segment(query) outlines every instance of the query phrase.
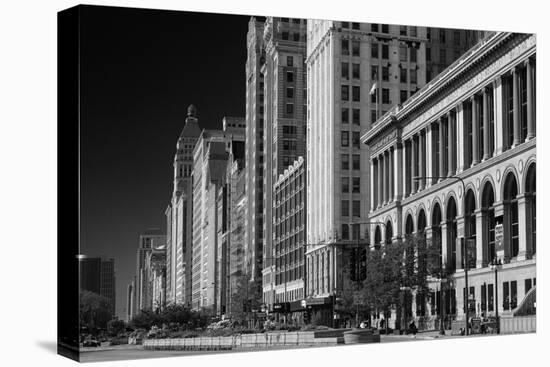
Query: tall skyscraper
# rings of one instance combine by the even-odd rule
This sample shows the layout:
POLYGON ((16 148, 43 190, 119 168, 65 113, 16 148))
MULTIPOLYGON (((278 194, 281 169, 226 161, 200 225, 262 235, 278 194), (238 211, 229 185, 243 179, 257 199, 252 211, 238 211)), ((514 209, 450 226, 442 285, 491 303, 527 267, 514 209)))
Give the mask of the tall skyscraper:
POLYGON ((110 300, 111 314, 115 315, 116 311, 116 287, 115 266, 115 262, 113 258, 107 259, 101 259, 100 272, 100 294, 110 300))
POLYGON ((203 130, 194 148, 193 177, 193 234, 192 241, 193 245, 192 256, 192 293, 191 302, 192 308, 196 310, 204 308, 209 309, 215 313, 218 311, 217 297, 219 285, 216 281, 220 270, 217 261, 218 239, 217 234, 218 226, 217 203, 218 193, 224 182, 228 157, 227 149, 231 141, 244 141, 244 130, 243 123, 231 123, 227 118, 223 125, 225 130, 203 130))
POLYGON ((137 252, 136 271, 136 278, 135 295, 136 299, 135 304, 134 315, 140 312, 139 311, 147 308, 148 301, 147 296, 147 275, 145 267, 146 256, 151 252, 153 248, 158 248, 166 245, 166 235, 162 233, 160 229, 147 229, 145 233, 139 236, 139 243, 137 252))
POLYGON ((263 249, 263 301, 269 310, 273 310, 273 305, 275 301, 275 254, 273 246, 273 230, 275 215, 273 209, 276 205, 273 194, 274 186, 280 174, 293 165, 299 156, 305 156, 306 146, 306 108, 307 84, 305 59, 306 55, 306 33, 307 21, 303 19, 280 18, 268 17, 265 22, 263 35, 264 35, 265 62, 261 68, 264 84, 264 109, 263 146, 264 150, 263 169, 263 218, 265 218, 263 225, 264 242, 263 249))
MULTIPOLYGON (((426 83, 426 57, 427 31, 425 27, 312 20, 308 22, 307 61, 308 84, 307 151, 307 242, 309 245, 306 253, 308 278, 307 297, 316 299, 315 316, 328 323, 332 322, 330 295, 334 296, 344 288, 349 280, 343 277, 343 260, 341 244, 351 240, 368 242, 368 214, 371 207, 371 195, 381 188, 369 186, 371 172, 369 150, 367 146, 360 144, 360 134, 370 129, 372 124, 394 105, 404 102, 426 83)), ((389 170, 390 159, 386 157, 383 169, 389 170)), ((439 43, 440 49, 445 49, 445 43, 439 43)))
POLYGON ((102 296, 108 299, 110 303, 110 311, 111 315, 115 316, 116 296, 115 291, 116 287, 114 263, 114 259, 103 259, 100 257, 88 258, 84 257, 79 259, 80 269, 80 291, 89 291, 102 296))
POLYGON ((264 83, 261 68, 265 61, 265 51, 263 47, 263 35, 264 27, 263 22, 251 17, 247 37, 247 58, 245 70, 246 80, 246 130, 245 137, 246 161, 245 168, 246 184, 245 188, 247 200, 246 207, 246 220, 245 241, 246 245, 245 256, 245 270, 251 280, 261 281, 263 238, 264 240, 263 227, 263 193, 264 136, 264 83))
POLYGON ((167 219, 166 276, 167 291, 166 295, 167 303, 176 303, 189 304, 191 297, 191 283, 190 279, 191 271, 189 264, 192 250, 192 200, 191 175, 193 164, 193 150, 197 140, 201 133, 198 121, 196 108, 191 104, 188 108, 185 123, 177 142, 173 166, 174 172, 173 191, 171 200, 165 213, 167 219))

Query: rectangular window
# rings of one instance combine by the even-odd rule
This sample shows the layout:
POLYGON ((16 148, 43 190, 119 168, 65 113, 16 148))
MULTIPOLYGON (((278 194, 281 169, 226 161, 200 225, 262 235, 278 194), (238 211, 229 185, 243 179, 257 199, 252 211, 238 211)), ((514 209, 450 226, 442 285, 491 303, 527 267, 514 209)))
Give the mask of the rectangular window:
POLYGON ((400 35, 407 35, 407 26, 405 26, 401 25, 400 28, 400 35))
POLYGON ((389 81, 389 68, 385 66, 383 66, 382 69, 382 80, 385 81, 389 81))
POLYGON ((377 24, 371 24, 371 32, 378 32, 379 30, 379 25, 377 24))
POLYGON ((292 67, 293 65, 293 57, 291 56, 287 56, 287 66, 292 67))
POLYGON ((352 143, 353 147, 358 148, 360 148, 360 132, 356 131, 353 131, 352 134, 352 143))
POLYGON ((409 49, 410 57, 410 62, 412 62, 416 63, 417 61, 417 49, 413 47, 409 49))
POLYGON ((517 306, 517 281, 511 281, 510 284, 510 308, 512 310, 516 308, 517 306))
POLYGON ((525 279, 525 294, 527 294, 532 287, 532 280, 530 279, 525 279))
POLYGON ((510 295, 509 282, 503 282, 503 309, 506 310, 510 310, 510 295))
POLYGON ((349 79, 349 64, 346 62, 342 62, 341 65, 341 77, 344 79, 349 79))
POLYGON ((408 58, 407 55, 407 46, 403 45, 399 47, 399 53, 400 61, 403 62, 407 62, 408 58))
POLYGON ((417 82, 417 73, 416 69, 410 69, 410 80, 411 84, 416 84, 417 82))
POLYGON ((286 90, 286 97, 288 98, 292 98, 290 99, 294 98, 294 88, 290 87, 289 86, 286 90))
POLYGON ((342 85, 341 88, 341 99, 344 101, 349 101, 349 86, 347 85, 342 85))
POLYGON ((344 170, 349 170, 349 155, 347 154, 342 154, 341 157, 341 169, 344 170))
POLYGON ((342 131, 341 134, 341 146, 344 147, 349 147, 349 132, 347 131, 342 131))
POLYGON ((360 125, 360 110, 358 109, 353 109, 352 112, 352 121, 354 125, 360 125))
POLYGON ((447 63, 446 58, 446 49, 440 49, 440 52, 439 63, 445 65, 447 63))
POLYGON ((400 71, 400 82, 403 83, 407 83, 407 69, 405 68, 401 68, 400 71))
POLYGON ((352 56, 360 56, 360 41, 356 40, 352 40, 352 56))
POLYGON ((342 55, 349 55, 349 40, 345 39, 344 38, 341 42, 342 55))
POLYGON ((292 83, 294 82, 294 73, 291 71, 287 71, 286 74, 286 78, 287 82, 292 83))
POLYGON ((382 24, 382 33, 389 33, 389 25, 387 24, 382 24))
POLYGON ((288 40, 289 38, 289 32, 282 32, 282 39, 284 40, 288 40))
POLYGON ((385 88, 383 88, 382 91, 382 103, 387 104, 391 103, 390 102, 389 93, 389 89, 385 88))
POLYGON ((353 213, 352 212, 353 217, 360 217, 360 201, 354 200, 352 209, 353 213))
POLYGON ((460 44, 460 31, 455 30, 454 32, 453 30, 453 42, 455 46, 459 46, 460 44))
POLYGON ((348 240, 349 238, 349 228, 348 224, 342 224, 342 239, 344 240, 348 240))
POLYGON ((342 193, 349 193, 349 177, 341 177, 342 193))
POLYGON ((344 217, 349 217, 349 200, 342 200, 341 203, 341 215, 344 217))
POLYGON ((378 66, 371 66, 371 80, 377 80, 378 78, 378 66))
POLYGON ((486 311, 490 312, 494 311, 494 289, 493 284, 489 284, 487 288, 488 290, 488 310, 486 311))
POLYGON ((342 108, 342 113, 341 120, 342 118, 342 123, 345 124, 349 123, 349 109, 347 108, 342 108))
POLYGON ((408 96, 408 92, 405 90, 401 90, 400 93, 400 102, 401 104, 405 102, 407 100, 408 96))
POLYGON ((300 40, 300 34, 298 33, 294 33, 293 35, 293 39, 295 42, 299 42, 300 40))
POLYGON ((286 114, 288 115, 292 115, 294 112, 294 104, 290 103, 287 103, 286 106, 286 114))
POLYGON ((374 108, 372 111, 371 109, 371 123, 374 123, 377 119, 377 112, 374 108))
POLYGON ((341 22, 341 27, 345 29, 349 28, 349 22, 341 22))
POLYGON ((411 26, 410 29, 410 36, 412 37, 416 37, 417 35, 417 27, 415 26, 411 26))
POLYGON ((358 86, 353 86, 352 89, 352 100, 355 102, 359 102, 360 100, 360 87, 358 86))
POLYGON ((353 154, 352 157, 352 169, 355 170, 360 170, 360 154, 353 154))
POLYGON ((389 46, 387 44, 383 44, 382 47, 382 59, 388 59, 389 57, 389 46))
POLYGON ((426 47, 426 59, 427 61, 431 61, 431 48, 426 47))
POLYGON ((446 42, 445 31, 446 30, 440 29, 439 34, 439 39, 441 43, 445 43, 446 42))
POLYGON ((358 177, 353 177, 352 180, 352 192, 355 193, 360 193, 360 178, 358 177))
POLYGON ((360 23, 354 22, 352 22, 352 29, 359 30, 360 28, 360 23))
POLYGON ((352 64, 352 78, 355 79, 360 79, 360 64, 354 64, 356 63, 352 64))
POLYGON ((372 43, 371 48, 371 58, 378 58, 378 52, 379 48, 378 43, 372 43))

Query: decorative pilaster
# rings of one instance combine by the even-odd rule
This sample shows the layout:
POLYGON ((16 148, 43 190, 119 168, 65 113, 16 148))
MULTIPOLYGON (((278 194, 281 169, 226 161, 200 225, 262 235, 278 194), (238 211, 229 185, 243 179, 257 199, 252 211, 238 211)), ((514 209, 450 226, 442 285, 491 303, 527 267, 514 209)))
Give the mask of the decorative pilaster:
POLYGON ((471 167, 479 163, 479 149, 478 145, 479 141, 478 139, 479 127, 478 113, 479 105, 475 95, 471 97, 472 111, 472 158, 471 167))
POLYGON ((397 143, 394 147, 393 161, 394 163, 393 167, 394 181, 393 179, 394 185, 394 200, 399 201, 403 196, 403 189, 404 191, 403 184, 404 170, 403 163, 404 159, 403 154, 404 149, 403 144, 397 143))
POLYGON ((504 126, 502 98, 503 98, 502 91, 502 80, 500 76, 493 81, 493 99, 492 97, 494 116, 494 149, 493 156, 496 156, 502 153, 503 149, 503 138, 504 134, 503 129, 504 126))
POLYGON ((377 206, 376 199, 375 189, 376 177, 375 178, 376 167, 375 169, 376 159, 374 158, 371 159, 370 170, 370 174, 371 188, 370 192, 371 212, 375 210, 377 206))
POLYGON ((486 261, 487 259, 486 254, 484 257, 484 243, 488 243, 484 229, 483 225, 483 221, 484 211, 481 209, 474 211, 476 223, 476 268, 481 268, 487 265, 486 261))
MULTIPOLYGON (((439 124, 439 130, 438 134, 439 136, 439 163, 438 161, 439 167, 439 176, 442 177, 444 176, 444 126, 442 117, 440 117, 438 122, 439 124)), ((437 182, 441 182, 444 178, 440 178, 437 182)))
POLYGON ((456 107, 456 142, 457 140, 456 155, 457 159, 456 164, 456 173, 459 173, 463 171, 465 166, 464 159, 464 150, 465 146, 464 139, 464 111, 463 104, 459 103, 456 107))
POLYGON ((448 153, 447 162, 448 169, 447 176, 450 177, 454 175, 453 164, 453 151, 454 147, 453 132, 453 123, 451 111, 448 111, 446 115, 447 117, 447 130, 448 144, 448 148, 447 155, 448 153))
POLYGON ((530 58, 525 61, 526 73, 526 78, 527 100, 527 139, 525 140, 530 140, 535 137, 536 129, 534 109, 535 106, 534 101, 534 84, 535 86, 533 75, 534 77, 532 61, 530 58))
POLYGON ((386 156, 384 151, 381 155, 382 175, 381 185, 380 189, 382 196, 382 206, 384 206, 387 202, 387 190, 386 185, 387 177, 386 160, 386 156))
POLYGON ((484 161, 490 158, 492 152, 489 151, 490 147, 490 127, 489 116, 488 95, 487 88, 483 88, 483 93, 482 91, 483 99, 483 143, 484 145, 482 161, 484 161))
POLYGON ((514 134, 513 144, 512 148, 520 144, 521 142, 520 112, 519 109, 519 77, 518 73, 519 71, 516 66, 512 69, 513 89, 513 118, 514 134))
POLYGON ((378 195, 377 199, 378 207, 380 207, 383 205, 382 190, 383 192, 382 185, 382 179, 383 175, 382 168, 382 160, 380 155, 377 159, 378 163, 378 174, 377 191, 378 195))
MULTIPOLYGON (((432 137, 433 130, 431 124, 427 126, 426 133, 426 175, 428 177, 434 176, 433 171, 433 135, 432 137)), ((426 187, 430 187, 432 185, 433 179, 426 179, 426 187)))
POLYGON ((425 134, 421 131, 418 136, 419 144, 419 154, 418 152, 419 169, 418 176, 422 177, 418 182, 417 180, 419 187, 419 191, 424 189, 425 187, 425 180, 427 179, 423 178, 426 176, 425 169, 426 164, 425 155, 425 134))
POLYGON ((530 255, 527 250, 527 225, 526 221, 527 217, 527 202, 525 194, 521 194, 517 196, 518 204, 518 219, 519 241, 519 250, 517 258, 518 262, 519 261, 527 259, 530 255))

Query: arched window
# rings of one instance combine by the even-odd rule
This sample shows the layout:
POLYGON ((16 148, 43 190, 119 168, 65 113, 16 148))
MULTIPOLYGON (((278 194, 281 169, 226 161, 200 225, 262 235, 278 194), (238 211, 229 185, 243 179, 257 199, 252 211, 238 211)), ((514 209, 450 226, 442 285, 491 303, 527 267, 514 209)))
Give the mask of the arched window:
POLYGON ((420 210, 418 217, 417 228, 417 232, 420 233, 424 233, 424 232, 426 225, 426 218, 424 210, 420 210))
POLYGON ((517 196, 518 194, 516 178, 512 173, 509 173, 506 178, 504 188, 504 227, 508 229, 508 236, 505 240, 509 247, 510 257, 516 257, 519 252, 519 235, 518 212, 518 205, 517 196))
POLYGON ((381 240, 381 233, 380 226, 376 226, 375 232, 375 236, 374 240, 375 244, 374 244, 376 249, 378 249, 380 248, 381 240))
POLYGON ((456 268, 456 251, 457 229, 457 212, 456 203, 453 197, 448 200, 446 215, 447 227, 447 240, 449 252, 446 261, 449 262, 448 267, 453 272, 456 268))
POLYGON ((413 220, 411 215, 408 215, 406 221, 406 225, 405 232, 406 236, 411 236, 414 230, 413 220))
POLYGON ((530 224, 530 229, 527 233, 531 235, 530 236, 531 253, 536 255, 536 164, 534 163, 529 166, 529 168, 527 172, 525 194, 526 192, 527 208, 526 212, 527 216, 527 223, 530 224))
POLYGON ((442 258, 442 250, 441 223, 442 219, 440 206, 436 202, 432 211, 432 240, 433 244, 439 248, 439 265, 441 268, 443 259, 442 258))
MULTIPOLYGON (((475 198, 474 194, 472 190, 468 190, 465 200, 465 217, 464 215, 465 223, 465 236, 468 241, 473 241, 474 245, 476 242, 476 226, 475 203, 475 198)), ((466 258, 471 258, 475 259, 476 252, 475 247, 468 249, 470 254, 464 253, 462 257, 463 260, 466 258)), ((463 267, 464 269, 464 261, 461 261, 463 267)), ((464 248, 463 251, 467 251, 464 248)))
POLYGON ((483 252, 487 254, 487 263, 489 263, 496 257, 495 240, 495 224, 494 199, 494 193, 492 185, 490 182, 487 182, 483 188, 481 206, 482 206, 483 220, 483 224, 484 238, 486 239, 483 244, 484 248, 483 252))
POLYGON ((386 224, 386 226, 385 231, 386 229, 385 238, 385 244, 391 244, 393 235, 392 223, 389 220, 386 224))

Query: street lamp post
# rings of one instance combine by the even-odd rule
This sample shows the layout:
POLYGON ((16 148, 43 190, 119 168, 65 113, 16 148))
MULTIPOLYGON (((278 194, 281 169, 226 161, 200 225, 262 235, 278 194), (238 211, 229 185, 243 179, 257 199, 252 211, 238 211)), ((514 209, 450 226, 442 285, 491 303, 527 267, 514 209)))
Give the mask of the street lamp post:
POLYGON ((501 260, 494 257, 491 263, 490 264, 491 269, 494 270, 495 280, 495 303, 494 308, 495 306, 496 326, 496 330, 497 334, 500 334, 500 322, 498 312, 498 269, 502 267, 502 262, 501 260))
POLYGON ((439 334, 441 335, 445 335, 444 318, 444 317, 445 303, 444 305, 445 299, 443 289, 443 284, 445 284, 447 280, 447 279, 443 278, 440 278, 440 327, 439 334))
MULTIPOLYGON (((466 291, 464 296, 465 308, 465 334, 469 336, 469 328, 468 324, 469 314, 469 298, 468 275, 468 269, 469 265, 468 262, 469 260, 467 254, 468 245, 465 240, 463 235, 462 239, 464 244, 464 248, 462 252, 463 263, 464 265, 465 287, 466 291)), ((413 179, 415 181, 426 179, 449 179, 459 181, 461 182, 463 190, 462 191, 463 209, 464 213, 465 205, 466 186, 463 179, 457 176, 449 176, 451 177, 443 176, 414 176, 413 179)))

